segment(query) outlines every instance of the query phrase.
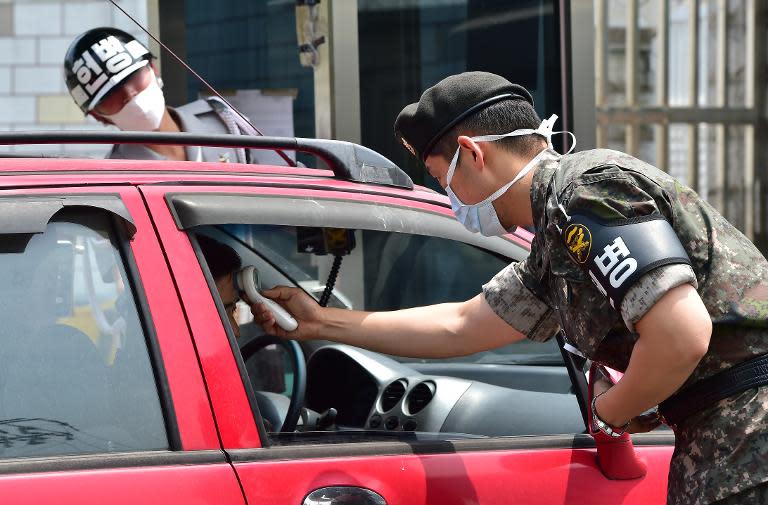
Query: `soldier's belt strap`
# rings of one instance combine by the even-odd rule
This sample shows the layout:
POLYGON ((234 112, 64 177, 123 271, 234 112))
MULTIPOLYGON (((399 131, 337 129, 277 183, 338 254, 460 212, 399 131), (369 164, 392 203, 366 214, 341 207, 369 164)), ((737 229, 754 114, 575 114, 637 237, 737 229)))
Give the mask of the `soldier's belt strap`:
POLYGON ((674 427, 692 415, 706 408, 723 399, 728 398, 749 389, 768 384, 768 354, 743 362, 707 378, 697 382, 672 396, 659 405, 659 412, 670 426, 674 427))
POLYGON ((674 230, 664 217, 658 214, 607 222, 581 213, 573 213, 567 225, 562 232, 562 238, 569 255, 581 267, 586 270, 597 288, 606 296, 613 307, 618 310, 624 297, 631 287, 646 273, 661 266, 672 264, 691 264, 686 252, 674 230))

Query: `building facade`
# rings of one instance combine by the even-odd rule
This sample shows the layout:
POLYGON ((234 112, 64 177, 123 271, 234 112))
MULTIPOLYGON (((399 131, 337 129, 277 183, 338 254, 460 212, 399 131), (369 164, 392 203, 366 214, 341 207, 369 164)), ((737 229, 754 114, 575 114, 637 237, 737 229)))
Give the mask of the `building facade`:
MULTIPOLYGON (((127 31, 147 44, 147 35, 113 6, 103 0, 54 1, 50 0, 0 0, 0 130, 98 130, 104 127, 92 119, 84 117, 69 95, 64 81, 62 64, 67 47, 75 36, 91 28, 101 26, 114 26, 127 31)), ((81 155, 101 157, 108 152, 109 146, 89 146, 77 145, 63 146, 51 145, 47 146, 22 146, 2 148, 3 152, 57 154, 76 156, 81 155)), ((118 4, 146 26, 152 3, 145 0, 122 0, 118 4)))
MULTIPOLYGON (((417 182, 435 187, 418 164, 395 142, 391 126, 402 105, 417 100, 422 91, 447 75, 467 70, 484 70, 498 73, 533 90, 539 115, 559 114, 561 126, 576 132, 579 148, 608 147, 626 151, 659 166, 688 183, 766 251, 768 247, 768 221, 765 123, 765 25, 765 7, 757 0, 428 0, 218 0, 121 0, 118 4, 144 24, 216 89, 229 97, 243 91, 292 97, 290 124, 295 136, 335 138, 359 142, 385 154, 405 169, 417 182)), ((118 25, 146 41, 146 35, 107 1, 0 0, 0 129, 97 129, 103 126, 83 118, 66 93, 59 65, 71 37, 92 26, 118 25)), ((171 56, 150 45, 160 59, 167 101, 174 106, 211 94, 210 90, 171 56)), ((15 147, 17 151, 103 155, 104 146, 15 147)), ((269 128, 274 120, 256 112, 249 115, 255 126, 269 128)))

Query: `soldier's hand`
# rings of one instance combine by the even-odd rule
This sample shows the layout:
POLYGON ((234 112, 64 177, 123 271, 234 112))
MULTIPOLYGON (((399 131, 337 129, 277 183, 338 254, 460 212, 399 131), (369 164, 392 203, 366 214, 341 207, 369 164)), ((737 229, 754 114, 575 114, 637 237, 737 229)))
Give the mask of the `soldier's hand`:
POLYGON ((658 427, 661 423, 661 422, 657 413, 653 412, 654 413, 643 414, 632 419, 626 431, 631 434, 649 432, 658 427))
POLYGON ((595 381, 593 385, 593 395, 598 396, 605 392, 614 385, 601 374, 595 381))
POLYGON ((319 338, 319 329, 321 325, 323 308, 315 300, 302 290, 294 287, 280 286, 260 292, 262 295, 277 302, 291 314, 298 323, 298 327, 293 331, 287 332, 277 325, 273 314, 265 304, 256 302, 250 305, 255 322, 261 325, 265 332, 284 338, 299 340, 307 340, 319 338))
MULTIPOLYGON (((654 412, 655 413, 642 414, 632 419, 627 428, 626 432, 632 434, 649 432, 658 427, 661 423, 658 414, 654 412)), ((602 376, 593 384, 594 392, 593 390, 594 395, 598 395, 606 391, 611 388, 613 384, 602 376)))

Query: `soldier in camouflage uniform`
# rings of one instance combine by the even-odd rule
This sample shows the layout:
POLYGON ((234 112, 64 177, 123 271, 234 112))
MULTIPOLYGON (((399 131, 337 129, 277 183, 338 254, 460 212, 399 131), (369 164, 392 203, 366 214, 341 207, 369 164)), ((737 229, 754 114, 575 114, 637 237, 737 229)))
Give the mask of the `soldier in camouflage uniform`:
MULTIPOLYGON (((768 263, 751 242, 689 188, 662 171, 624 153, 599 149, 574 154, 543 163, 533 176, 531 198, 537 232, 527 261, 508 267, 547 305, 529 319, 532 340, 546 340, 561 321, 568 339, 587 356, 614 369, 626 371, 637 335, 630 329, 647 310, 646 304, 681 281, 694 284, 712 319, 712 334, 707 352, 686 381, 685 387, 745 360, 768 353, 768 263), (570 261, 567 248, 558 231, 567 221, 557 204, 558 199, 569 215, 585 211, 609 221, 659 213, 671 224, 692 262, 692 269, 684 264, 655 269, 629 291, 619 312, 613 309, 575 261, 570 261), (549 307, 558 307, 558 318, 549 307)), ((669 504, 710 504, 743 491, 754 494, 751 500, 739 495, 721 503, 768 503, 767 469, 768 453, 768 389, 756 387, 710 405, 675 427, 676 445, 669 476, 669 504)), ((487 302, 511 324, 518 324, 515 294, 520 288, 505 269, 483 288, 487 302)))
MULTIPOLYGON (((264 293, 283 303, 300 323, 290 335, 278 328, 267 308, 258 305, 253 313, 267 331, 297 339, 324 338, 403 356, 440 357, 473 353, 525 338, 545 342, 562 329, 570 346, 595 361, 626 373, 620 382, 600 395, 592 405, 593 416, 607 424, 609 431, 642 431, 653 427, 636 417, 682 389, 749 359, 768 353, 768 263, 749 241, 694 192, 665 173, 624 153, 608 150, 594 150, 560 156, 550 148, 551 122, 539 122, 529 92, 494 74, 471 72, 447 78, 425 92, 418 103, 404 107, 395 125, 396 135, 447 191, 458 219, 470 230, 496 236, 517 225, 536 229, 529 258, 506 268, 483 286, 483 293, 468 302, 372 314, 320 308, 298 290, 282 287, 264 293), (620 258, 619 248, 592 251, 594 237, 576 221, 578 216, 588 216, 596 222, 634 224, 652 218, 665 221, 680 256, 651 263, 616 300, 584 264, 598 253, 611 269, 620 258), (410 339, 391 338, 406 333, 410 339)), ((704 406, 675 425, 676 445, 670 468, 668 500, 669 504, 768 503, 768 389, 758 386, 704 406)), ((604 277, 624 282, 617 267, 604 277)), ((663 234, 646 240, 665 240, 663 234)))

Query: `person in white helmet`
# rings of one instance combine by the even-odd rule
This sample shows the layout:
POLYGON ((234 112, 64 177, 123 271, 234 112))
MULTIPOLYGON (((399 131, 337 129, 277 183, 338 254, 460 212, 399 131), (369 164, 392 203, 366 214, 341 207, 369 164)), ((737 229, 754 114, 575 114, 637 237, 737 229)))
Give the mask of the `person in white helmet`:
MULTIPOLYGON (((112 27, 101 27, 86 31, 75 38, 68 49, 64 61, 64 74, 70 94, 84 114, 90 115, 102 123, 113 125, 124 131, 189 132, 199 134, 248 134, 250 126, 221 100, 217 98, 201 99, 176 108, 167 106, 162 89, 162 80, 154 63, 154 56, 144 44, 128 33, 112 27)), ((217 162, 234 162, 284 165, 285 161, 272 151, 190 146, 121 144, 114 146, 108 157, 122 159, 160 159, 217 162)))

